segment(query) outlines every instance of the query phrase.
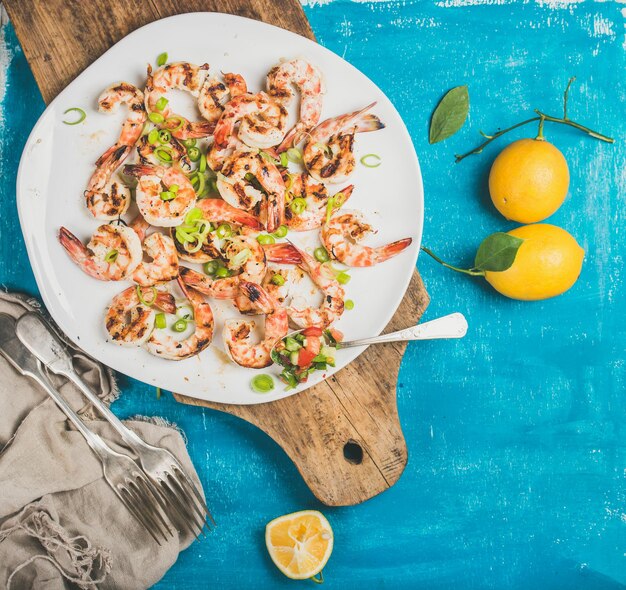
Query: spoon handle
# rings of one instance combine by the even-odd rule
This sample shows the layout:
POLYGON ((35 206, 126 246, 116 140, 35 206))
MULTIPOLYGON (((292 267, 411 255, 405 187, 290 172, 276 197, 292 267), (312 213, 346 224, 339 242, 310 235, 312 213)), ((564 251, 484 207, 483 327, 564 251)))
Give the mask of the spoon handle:
POLYGON ((466 334, 468 326, 467 322, 463 314, 456 312, 431 321, 398 331, 378 336, 350 341, 340 342, 339 349, 373 344, 406 341, 435 339, 462 338, 466 334))

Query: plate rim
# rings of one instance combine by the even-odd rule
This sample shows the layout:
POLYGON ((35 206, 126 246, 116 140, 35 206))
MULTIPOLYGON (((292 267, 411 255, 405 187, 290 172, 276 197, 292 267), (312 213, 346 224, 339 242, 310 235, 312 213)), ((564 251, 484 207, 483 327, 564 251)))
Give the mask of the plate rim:
MULTIPOLYGON (((411 160, 416 172, 416 193, 421 196, 421 205, 414 238, 416 246, 412 259, 412 270, 398 285, 398 294, 394 305, 389 306, 382 330, 390 323, 402 303, 415 272, 424 230, 425 206, 424 186, 420 163, 412 138, 404 121, 392 100, 371 78, 342 57, 316 41, 294 32, 263 21, 228 13, 195 11, 168 16, 148 23, 132 31, 120 39, 89 65, 67 84, 44 109, 28 136, 21 154, 16 179, 16 203, 19 221, 30 265, 43 302, 60 329, 66 332, 51 310, 55 307, 54 296, 49 292, 50 286, 40 265, 33 262, 34 258, 31 236, 27 229, 26 212, 22 210, 26 203, 21 188, 26 165, 27 153, 39 128, 43 125, 47 116, 69 92, 73 84, 82 78, 121 43, 138 35, 143 31, 166 21, 186 20, 196 17, 222 19, 235 22, 246 21, 254 26, 269 27, 299 38, 314 45, 323 52, 330 54, 364 78, 386 99, 400 123, 399 129, 410 147, 411 160)), ((225 405, 255 405, 272 402, 305 393, 309 389, 324 382, 358 358, 368 347, 367 345, 357 352, 354 358, 336 371, 331 371, 318 383, 280 396, 272 399, 262 398, 258 401, 240 402, 217 401, 185 392, 181 394, 204 402, 225 405)), ((148 385, 154 385, 135 375, 130 375, 123 370, 111 366, 99 359, 99 355, 92 352, 86 352, 103 365, 115 371, 148 385)), ((67 337, 82 350, 82 345, 68 332, 67 337)))

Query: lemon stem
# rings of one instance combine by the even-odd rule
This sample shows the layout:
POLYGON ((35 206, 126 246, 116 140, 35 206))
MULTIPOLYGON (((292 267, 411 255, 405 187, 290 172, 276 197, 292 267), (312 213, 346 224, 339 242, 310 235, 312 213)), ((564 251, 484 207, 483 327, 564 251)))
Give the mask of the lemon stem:
POLYGON ((444 261, 436 255, 428 248, 422 245, 420 249, 430 256, 435 260, 445 267, 458 272, 472 276, 485 276, 485 272, 474 268, 470 269, 462 269, 449 264, 444 261))
POLYGON ((543 130, 545 119, 544 115, 540 115, 539 122, 538 134, 536 138, 536 140, 540 141, 544 141, 545 139, 543 134, 543 130))
POLYGON ((533 110, 538 116, 523 121, 490 135, 485 134, 481 130, 481 135, 487 139, 470 151, 459 155, 455 155, 455 162, 457 163, 471 155, 480 154, 487 145, 503 135, 513 130, 533 122, 539 122, 539 133, 536 139, 543 140, 543 123, 546 121, 570 126, 579 130, 598 140, 608 143, 614 143, 614 139, 610 137, 569 119, 567 110, 568 106, 569 92, 571 86, 576 77, 571 77, 564 92, 563 107, 563 117, 556 117, 548 115, 537 109, 533 110))
POLYGON ((317 584, 323 584, 324 582, 323 570, 317 574, 309 578, 312 581, 317 584))

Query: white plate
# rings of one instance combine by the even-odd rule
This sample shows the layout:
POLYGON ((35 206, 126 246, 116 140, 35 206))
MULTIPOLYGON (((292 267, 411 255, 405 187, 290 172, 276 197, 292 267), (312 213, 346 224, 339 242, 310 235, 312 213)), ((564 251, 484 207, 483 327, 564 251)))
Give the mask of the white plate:
MULTIPOLYGON (((17 198, 20 221, 34 273, 45 304, 57 323, 76 344, 105 364, 140 381, 201 399, 224 403, 255 404, 285 397, 319 383, 323 378, 321 371, 296 390, 286 391, 280 382, 271 394, 257 395, 248 385, 257 371, 242 368, 226 360, 220 336, 224 316, 233 314, 225 303, 212 303, 217 320, 214 344, 198 356, 178 363, 157 358, 140 348, 123 348, 107 342, 103 322, 104 311, 111 298, 129 284, 93 280, 72 263, 56 239, 61 224, 86 241, 100 223, 89 216, 82 196, 97 157, 116 140, 126 109, 110 117, 97 112, 96 100, 103 88, 122 79, 141 86, 145 80, 145 66, 166 50, 171 61, 209 62, 212 72, 229 71, 242 73, 252 90, 264 88, 265 73, 282 58, 302 57, 319 67, 325 76, 327 91, 324 101, 322 119, 358 109, 376 100, 375 112, 387 126, 381 131, 357 135, 357 157, 374 151, 383 158, 379 168, 358 167, 351 180, 356 187, 348 207, 362 210, 379 231, 370 243, 379 244, 410 236, 414 241, 408 249, 391 260, 371 268, 351 269, 352 280, 347 286, 347 298, 355 301, 355 309, 346 312, 337 326, 350 339, 378 334, 393 316, 410 281, 419 250, 423 221, 423 189, 418 161, 409 135, 397 111, 383 93, 365 76, 341 58, 317 44, 285 30, 244 18, 214 13, 197 13, 175 16, 149 24, 120 41, 73 81, 48 107, 32 131, 21 158, 17 182, 17 198), (64 111, 77 105, 87 111, 87 120, 78 126, 63 125, 64 111)), ((350 362, 365 349, 339 350, 336 369, 323 374, 327 377, 350 362)), ((318 232, 291 233, 290 238, 309 249, 318 245, 318 232)))

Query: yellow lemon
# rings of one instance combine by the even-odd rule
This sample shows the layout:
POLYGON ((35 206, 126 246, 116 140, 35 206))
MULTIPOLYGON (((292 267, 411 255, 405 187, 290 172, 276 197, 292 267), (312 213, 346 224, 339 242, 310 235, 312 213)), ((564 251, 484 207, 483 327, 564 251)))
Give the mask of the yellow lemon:
POLYGON ((499 212, 508 219, 523 223, 534 223, 545 219, 554 213, 561 205, 566 197, 569 185, 569 169, 563 154, 553 145, 545 140, 531 139, 521 139, 510 144, 496 157, 491 169, 489 179, 489 189, 492 201, 499 212))
POLYGON ((267 549, 273 561, 283 574, 292 579, 308 579, 318 574, 326 564, 332 552, 333 546, 333 532, 327 519, 318 511, 301 511, 279 517, 267 524, 265 537, 267 549))
POLYGON ((581 271, 584 255, 584 251, 567 231, 550 224, 534 224, 517 228, 507 233, 524 240, 520 246, 512 266, 507 270, 500 272, 485 272, 485 278, 496 290, 507 297, 523 300, 535 300, 546 299, 564 293, 575 283, 581 271))

